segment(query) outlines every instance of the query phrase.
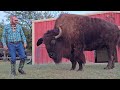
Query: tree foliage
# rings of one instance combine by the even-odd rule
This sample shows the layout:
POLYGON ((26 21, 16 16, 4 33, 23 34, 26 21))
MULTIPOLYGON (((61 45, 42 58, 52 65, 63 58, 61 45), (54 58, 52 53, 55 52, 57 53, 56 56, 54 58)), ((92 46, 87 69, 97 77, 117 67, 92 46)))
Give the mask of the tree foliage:
POLYGON ((4 21, 3 19, 0 23, 0 42, 1 40, 2 34, 4 26, 4 21))

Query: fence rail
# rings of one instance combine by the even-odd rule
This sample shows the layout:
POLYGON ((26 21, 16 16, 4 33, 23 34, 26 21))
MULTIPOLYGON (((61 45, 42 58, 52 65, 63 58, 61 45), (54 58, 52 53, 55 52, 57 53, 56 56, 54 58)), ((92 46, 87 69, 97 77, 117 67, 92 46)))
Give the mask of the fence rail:
MULTIPOLYGON (((11 57, 10 56, 8 52, 9 51, 7 51, 2 48, 0 48, 0 58, 1 60, 6 61, 10 60, 11 57)), ((27 59, 31 61, 32 60, 32 56, 31 55, 27 55, 27 49, 24 51, 26 51, 27 59)), ((16 58, 16 59, 20 59, 18 55, 16 58)))

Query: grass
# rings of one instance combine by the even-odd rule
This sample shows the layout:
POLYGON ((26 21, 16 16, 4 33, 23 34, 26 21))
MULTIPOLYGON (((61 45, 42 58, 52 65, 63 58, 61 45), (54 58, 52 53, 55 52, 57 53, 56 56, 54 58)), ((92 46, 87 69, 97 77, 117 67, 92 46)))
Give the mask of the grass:
MULTIPOLYGON (((17 76, 13 77, 16 79, 120 79, 120 67, 119 63, 116 63, 115 65, 116 67, 114 69, 110 70, 105 70, 102 68, 106 67, 107 63, 99 63, 101 64, 91 63, 92 64, 87 63, 84 67, 84 70, 82 71, 77 71, 78 67, 78 63, 76 69, 74 71, 70 71, 71 65, 71 63, 61 63, 57 65, 53 64, 39 65, 33 65, 25 64, 24 70, 25 70, 27 74, 25 75, 23 75, 19 74, 17 70, 16 70, 17 72, 17 76)), ((10 75, 10 62, 5 62, 1 61, 0 64, 0 79, 13 79, 10 75)), ((16 69, 18 68, 18 63, 20 62, 17 62, 17 67, 16 69)))

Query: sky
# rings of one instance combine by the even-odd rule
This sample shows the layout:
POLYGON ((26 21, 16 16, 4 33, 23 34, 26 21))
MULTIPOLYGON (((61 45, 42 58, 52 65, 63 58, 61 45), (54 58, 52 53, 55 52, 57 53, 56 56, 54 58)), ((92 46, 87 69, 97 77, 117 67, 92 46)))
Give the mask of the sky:
MULTIPOLYGON (((69 12, 71 14, 79 14, 83 15, 96 12, 103 12, 101 11, 66 11, 69 12)), ((7 15, 2 11, 0 11, 0 21, 1 23, 2 19, 6 22, 4 23, 9 23, 7 22, 6 21, 5 15, 7 15)))
POLYGON ((3 16, 7 15, 2 11, 0 11, 0 21, 2 21, 2 19, 5 20, 7 19, 3 16))

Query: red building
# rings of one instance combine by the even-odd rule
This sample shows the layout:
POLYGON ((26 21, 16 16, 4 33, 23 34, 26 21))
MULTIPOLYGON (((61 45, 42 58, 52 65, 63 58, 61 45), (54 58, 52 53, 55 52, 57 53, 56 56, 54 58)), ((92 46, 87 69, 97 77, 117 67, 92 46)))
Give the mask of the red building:
MULTIPOLYGON (((49 57, 46 50, 45 46, 43 43, 41 46, 37 47, 36 44, 38 39, 43 36, 44 33, 48 30, 53 29, 55 22, 56 19, 54 18, 50 19, 42 20, 37 20, 33 21, 32 26, 33 30, 32 31, 32 55, 33 64, 42 64, 53 63, 53 60, 50 58, 49 57)), ((87 14, 87 16, 99 18, 106 20, 110 22, 112 22, 119 26, 120 26, 120 12, 118 11, 113 11, 105 12, 105 11, 101 13, 97 13, 87 14)), ((95 52, 93 51, 85 51, 84 54, 85 52, 85 57, 88 62, 95 62, 95 52)), ((120 51, 119 53, 117 48, 117 61, 120 62, 120 57, 119 59, 120 51)), ((69 62, 69 60, 63 58, 62 61, 65 62, 69 62)))

